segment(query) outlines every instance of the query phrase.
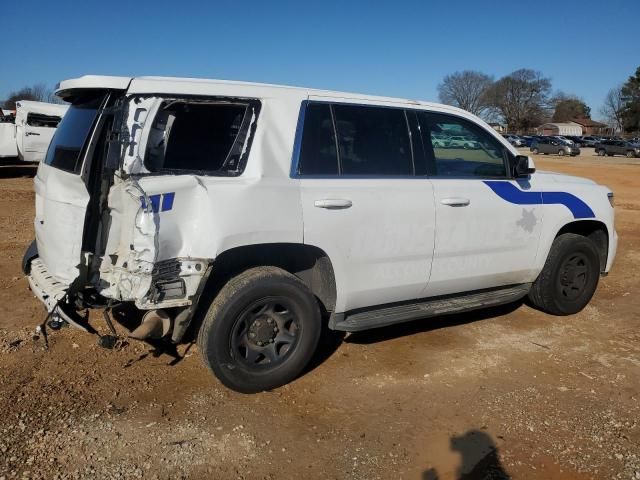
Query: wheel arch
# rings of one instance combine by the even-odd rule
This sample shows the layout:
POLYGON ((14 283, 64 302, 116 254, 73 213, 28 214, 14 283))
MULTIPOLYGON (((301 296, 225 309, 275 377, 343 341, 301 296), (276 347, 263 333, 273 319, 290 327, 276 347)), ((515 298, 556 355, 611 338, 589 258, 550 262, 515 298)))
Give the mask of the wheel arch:
POLYGON ((203 298, 205 304, 209 303, 205 297, 212 298, 229 279, 243 271, 253 267, 262 266, 272 266, 280 268, 296 276, 308 287, 318 300, 324 313, 332 312, 335 308, 336 298, 336 282, 332 262, 324 251, 317 247, 309 245, 296 243, 266 243, 264 244, 255 244, 233 247, 218 254, 212 263, 212 272, 205 288, 203 298))
POLYGON ((580 235, 589 238, 595 245, 599 255, 601 272, 603 272, 607 264, 609 247, 609 232, 605 223, 598 220, 587 219, 583 220, 577 220, 566 224, 559 229, 554 238, 566 233, 571 233, 580 235))

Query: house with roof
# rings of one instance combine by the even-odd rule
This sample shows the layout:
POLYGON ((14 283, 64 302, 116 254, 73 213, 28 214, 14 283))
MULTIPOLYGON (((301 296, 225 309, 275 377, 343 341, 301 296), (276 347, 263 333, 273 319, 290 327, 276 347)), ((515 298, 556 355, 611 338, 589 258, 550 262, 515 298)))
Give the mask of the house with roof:
POLYGON ((589 118, 573 118, 568 122, 578 125, 582 128, 582 135, 594 135, 605 134, 607 131, 608 127, 605 123, 598 122, 589 118))
POLYGON ((539 135, 566 135, 579 136, 583 134, 582 128, 579 124, 572 122, 554 122, 543 124, 536 128, 536 133, 539 135))

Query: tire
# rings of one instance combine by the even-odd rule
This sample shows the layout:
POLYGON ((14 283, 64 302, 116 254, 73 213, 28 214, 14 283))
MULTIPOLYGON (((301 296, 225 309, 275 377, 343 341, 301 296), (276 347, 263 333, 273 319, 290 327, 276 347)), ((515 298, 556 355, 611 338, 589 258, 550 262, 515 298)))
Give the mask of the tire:
POLYGON ((605 156, 606 152, 604 149, 601 149, 597 151, 598 156, 605 156))
POLYGON ((630 150, 626 152, 626 157, 629 158, 634 158, 635 156, 634 152, 630 150))
POLYGON ((209 308, 199 332, 197 342, 205 364, 225 386, 242 393, 254 393, 275 388, 291 382, 300 374, 312 357, 317 347, 321 331, 321 318, 318 303, 311 291, 294 275, 275 267, 256 267, 245 271, 229 280, 215 298, 209 308))
POLYGON ((564 156, 565 155, 565 151, 562 149, 561 148, 558 152, 559 157, 560 156, 564 156))
POLYGON ((571 233, 567 233, 559 236, 554 240, 545 264, 539 276, 533 284, 528 296, 530 301, 538 308, 548 313, 556 315, 570 315, 581 311, 590 301, 598 284, 600 272, 600 262, 598 253, 593 242, 586 237, 571 233))
POLYGON ((538 154, 539 153, 539 149, 537 148, 535 148, 531 151, 535 154, 538 154))

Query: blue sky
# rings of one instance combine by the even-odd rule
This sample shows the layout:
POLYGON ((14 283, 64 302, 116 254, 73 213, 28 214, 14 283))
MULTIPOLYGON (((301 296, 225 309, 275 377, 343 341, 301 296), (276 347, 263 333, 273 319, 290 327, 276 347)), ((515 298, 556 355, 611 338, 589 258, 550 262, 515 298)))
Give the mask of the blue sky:
POLYGON ((552 79, 554 89, 578 95, 588 103, 595 118, 608 89, 626 80, 640 64, 640 0, 533 2, 474 0, 382 2, 367 1, 313 2, 296 1, 242 2, 136 0, 124 2, 14 0, 2 2, 0 21, 3 34, 0 43, 0 99, 12 90, 36 83, 54 84, 59 80, 86 74, 188 76, 270 82, 437 101, 437 85, 446 74, 470 68, 499 77, 523 67, 539 70, 552 79))

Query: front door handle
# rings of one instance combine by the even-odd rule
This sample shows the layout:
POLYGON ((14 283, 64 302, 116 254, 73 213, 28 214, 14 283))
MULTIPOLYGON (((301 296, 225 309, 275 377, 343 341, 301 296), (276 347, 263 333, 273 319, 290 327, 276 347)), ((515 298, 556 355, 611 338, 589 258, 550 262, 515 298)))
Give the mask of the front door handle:
POLYGON ((34 135, 36 136, 40 136, 40 133, 34 132, 26 132, 25 135, 28 136, 34 135))
POLYGON ((470 200, 466 198, 458 197, 449 197, 451 198, 447 198, 441 199, 442 200, 440 202, 444 205, 455 207, 460 207, 467 206, 470 204, 470 200))
POLYGON ((329 209, 346 209, 352 207, 352 201, 345 199, 322 199, 314 201, 314 207, 329 209))

